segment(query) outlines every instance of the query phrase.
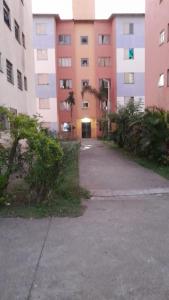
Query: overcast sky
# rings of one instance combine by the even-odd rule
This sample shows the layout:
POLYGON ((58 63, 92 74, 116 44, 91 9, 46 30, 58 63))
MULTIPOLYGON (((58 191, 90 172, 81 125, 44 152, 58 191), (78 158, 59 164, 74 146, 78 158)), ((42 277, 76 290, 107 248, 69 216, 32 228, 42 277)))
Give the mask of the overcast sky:
MULTIPOLYGON (((144 13, 145 9, 145 0, 105 0, 103 1, 99 0, 95 0, 96 6, 96 18, 107 18, 113 13, 144 13)), ((60 15, 60 17, 66 19, 66 18, 71 19, 72 17, 72 0, 32 0, 33 12, 34 13, 55 13, 60 15)), ((82 0, 80 1, 84 1, 86 0, 82 0)))

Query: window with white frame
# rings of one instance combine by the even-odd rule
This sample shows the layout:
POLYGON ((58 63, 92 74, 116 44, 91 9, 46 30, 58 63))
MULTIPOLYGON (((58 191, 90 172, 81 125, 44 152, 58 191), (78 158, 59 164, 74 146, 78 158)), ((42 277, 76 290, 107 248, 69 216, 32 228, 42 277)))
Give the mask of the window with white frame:
POLYGON ((71 130, 71 124, 67 122, 65 122, 61 124, 61 131, 64 132, 70 132, 71 130))
POLYGON ((25 36, 23 32, 22 34, 22 44, 25 49, 26 47, 25 36))
POLYGON ((80 39, 82 45, 84 45, 88 44, 88 36, 81 36, 80 39))
POLYGON ((48 50, 46 49, 37 49, 37 60, 48 60, 48 50))
POLYGON ((28 77, 24 76, 24 88, 26 92, 28 89, 27 78, 28 77))
POLYGON ((109 57, 99 57, 98 60, 98 66, 103 67, 110 67, 111 65, 111 58, 109 57))
POLYGON ((3 7, 4 21, 9 28, 10 30, 11 28, 11 21, 10 10, 8 6, 4 0, 3 1, 3 7))
POLYGON ((38 81, 38 85, 48 85, 49 83, 49 74, 37 74, 38 81))
POLYGON ((165 77, 164 78, 164 73, 160 74, 158 82, 158 86, 161 87, 165 86, 164 85, 165 77))
POLYGON ((89 105, 89 102, 87 100, 83 100, 82 103, 82 109, 88 109, 89 105))
POLYGON ((134 48, 125 48, 124 51, 124 59, 127 60, 134 60, 134 48))
POLYGON ((89 80, 85 79, 83 79, 82 81, 81 79, 81 84, 82 88, 87 87, 85 86, 89 86, 89 80))
POLYGON ((3 72, 3 68, 2 57, 2 53, 0 51, 0 72, 3 72))
POLYGON ((14 80, 13 67, 12 63, 10 61, 6 60, 6 67, 7 77, 7 81, 13 84, 14 84, 14 80))
POLYGON ((108 34, 99 34, 98 39, 100 45, 106 45, 110 44, 110 35, 108 34))
POLYGON ((89 64, 89 59, 87 58, 81 58, 81 66, 83 67, 87 67, 89 64))
POLYGON ((65 101, 61 101, 60 104, 60 110, 63 111, 70 111, 70 104, 69 103, 65 101))
POLYGON ((15 19, 14 24, 15 32, 15 36, 16 40, 20 43, 20 28, 17 22, 16 21, 15 19))
POLYGON ((71 89, 72 87, 72 80, 70 79, 61 79, 60 82, 60 88, 63 89, 71 89))
POLYGON ((36 34, 39 35, 46 35, 47 33, 47 24, 45 23, 36 23, 36 34))
POLYGON ((124 83, 127 84, 134 84, 134 73, 132 72, 126 72, 128 73, 124 73, 124 83))
POLYGON ((18 69, 17 72, 17 81, 18 89, 23 90, 23 85, 22 74, 18 69))
POLYGON ((167 71, 167 85, 169 88, 169 68, 167 71))
POLYGON ((59 35, 58 40, 60 45, 70 45, 71 43, 71 35, 67 34, 61 34, 63 35, 59 35))
POLYGON ((71 58, 63 57, 61 58, 59 58, 59 66, 62 67, 71 67, 72 66, 72 62, 71 58))
POLYGON ((124 23, 123 26, 123 34, 125 35, 129 35, 134 34, 134 23, 124 23))
POLYGON ((165 41, 165 30, 163 30, 160 32, 160 36, 159 41, 160 45, 164 43, 165 41))
POLYGON ((99 79, 99 87, 103 88, 108 89, 109 86, 110 88, 111 84, 111 79, 107 78, 103 79, 99 79))
POLYGON ((50 109, 50 100, 47 98, 39 98, 39 109, 50 109))

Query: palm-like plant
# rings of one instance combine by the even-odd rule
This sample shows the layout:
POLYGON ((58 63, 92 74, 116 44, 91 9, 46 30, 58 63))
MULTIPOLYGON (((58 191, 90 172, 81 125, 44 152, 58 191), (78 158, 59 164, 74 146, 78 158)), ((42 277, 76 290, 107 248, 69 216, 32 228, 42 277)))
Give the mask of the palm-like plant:
POLYGON ((70 90, 69 95, 66 99, 65 102, 69 105, 71 113, 71 121, 72 121, 73 107, 74 104, 75 106, 75 102, 74 93, 75 92, 71 91, 70 90))

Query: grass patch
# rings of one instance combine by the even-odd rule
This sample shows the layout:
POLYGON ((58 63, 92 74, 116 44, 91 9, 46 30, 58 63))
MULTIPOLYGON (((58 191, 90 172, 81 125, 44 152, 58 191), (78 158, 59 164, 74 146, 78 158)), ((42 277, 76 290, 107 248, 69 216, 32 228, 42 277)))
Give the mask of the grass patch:
POLYGON ((27 194, 23 184, 23 191, 21 185, 6 199, 5 204, 0 206, 0 217, 12 217, 35 218, 39 218, 51 216, 64 217, 77 217, 83 214, 85 208, 82 203, 82 199, 86 199, 90 198, 89 192, 79 186, 79 143, 75 142, 66 142, 62 144, 64 151, 64 157, 61 174, 60 174, 57 186, 55 187, 46 203, 36 204, 29 203, 29 201, 25 201, 25 194, 27 194))
POLYGON ((124 149, 123 148, 119 148, 118 145, 111 141, 105 141, 104 143, 110 147, 111 148, 118 151, 128 158, 129 159, 134 161, 145 168, 149 169, 153 171, 163 177, 167 179, 169 179, 169 166, 161 165, 153 161, 148 160, 148 159, 136 156, 128 152, 124 149))

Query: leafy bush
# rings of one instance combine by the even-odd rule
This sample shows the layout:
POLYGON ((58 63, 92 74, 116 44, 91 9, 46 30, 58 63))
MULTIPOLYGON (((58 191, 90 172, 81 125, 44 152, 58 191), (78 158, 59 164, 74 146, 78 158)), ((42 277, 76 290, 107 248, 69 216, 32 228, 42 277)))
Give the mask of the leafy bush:
POLYGON ((151 160, 155 160, 163 164, 169 164, 169 113, 163 110, 156 107, 147 108, 144 113, 140 111, 139 106, 132 101, 130 101, 127 106, 123 107, 116 113, 110 114, 110 120, 117 123, 117 129, 113 135, 113 139, 119 146, 124 148, 138 155, 145 157, 151 160))
MULTIPOLYGON (((29 188, 34 199, 36 196, 37 202, 44 201, 47 197, 54 184, 55 184, 59 174, 59 165, 63 157, 62 149, 58 141, 53 137, 49 135, 47 131, 43 130, 40 126, 36 117, 31 117, 21 114, 16 116, 6 109, 0 107, 0 115, 5 116, 9 120, 10 126, 10 130, 11 142, 8 148, 4 148, 2 144, 0 147, 0 197, 3 197, 7 189, 11 175, 16 172, 17 169, 22 169, 22 173, 29 184, 29 188)), ((2 125, 0 130, 3 130, 2 125)))

